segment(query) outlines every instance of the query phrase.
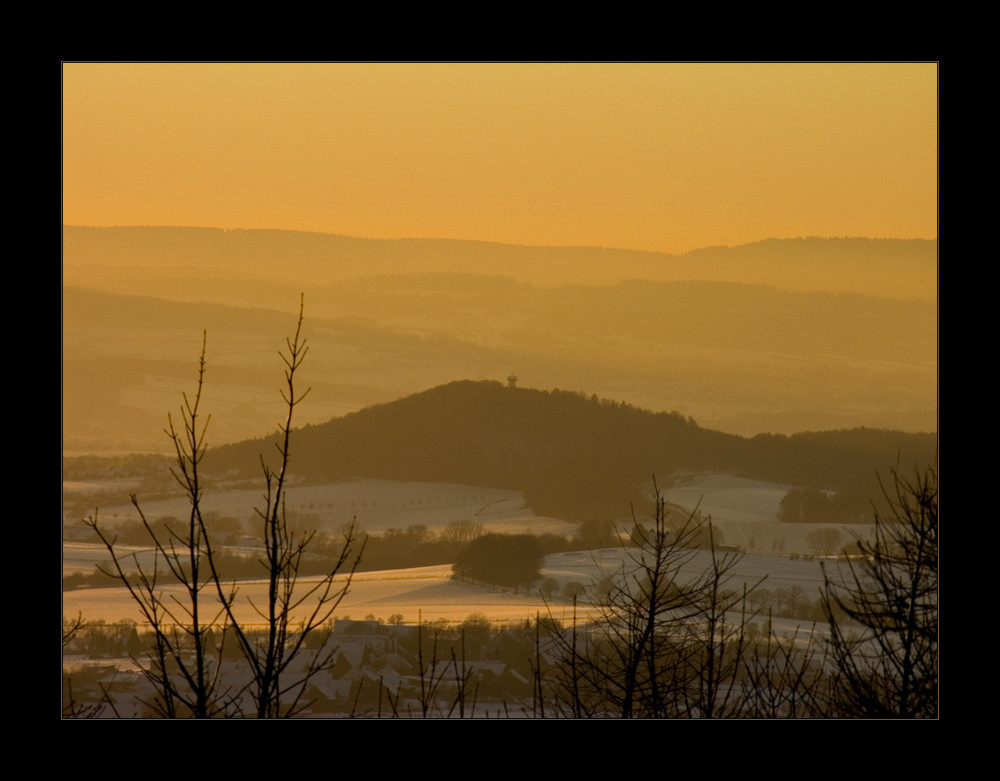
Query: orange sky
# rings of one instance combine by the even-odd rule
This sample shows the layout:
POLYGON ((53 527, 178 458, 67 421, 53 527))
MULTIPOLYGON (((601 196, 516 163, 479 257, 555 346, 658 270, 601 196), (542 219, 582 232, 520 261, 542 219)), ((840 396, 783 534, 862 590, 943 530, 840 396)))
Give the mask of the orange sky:
POLYGON ((610 246, 676 253, 711 245, 736 245, 770 237, 841 236, 932 238, 937 236, 937 65, 933 63, 837 64, 196 64, 66 63, 63 67, 63 221, 75 225, 172 225, 303 230, 382 238, 416 237, 478 239, 521 244, 610 246))

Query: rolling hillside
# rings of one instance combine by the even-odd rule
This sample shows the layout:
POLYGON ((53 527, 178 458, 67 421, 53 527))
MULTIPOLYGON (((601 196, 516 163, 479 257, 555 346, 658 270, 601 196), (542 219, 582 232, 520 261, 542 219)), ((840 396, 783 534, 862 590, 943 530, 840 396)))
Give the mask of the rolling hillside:
MULTIPOLYGON (((930 464, 935 458, 936 436, 864 429, 783 436, 771 435, 746 438, 705 429, 676 413, 657 413, 568 391, 541 391, 505 386, 499 383, 461 381, 299 430, 294 437, 292 469, 297 476, 314 482, 356 477, 457 483, 523 491, 534 512, 573 520, 618 516, 629 501, 643 502, 639 489, 655 474, 664 479, 680 471, 727 471, 757 479, 875 495, 875 473, 896 465, 930 464)), ((259 474, 259 457, 274 450, 269 441, 254 440, 213 449, 206 458, 205 467, 214 472, 250 478, 259 474)))

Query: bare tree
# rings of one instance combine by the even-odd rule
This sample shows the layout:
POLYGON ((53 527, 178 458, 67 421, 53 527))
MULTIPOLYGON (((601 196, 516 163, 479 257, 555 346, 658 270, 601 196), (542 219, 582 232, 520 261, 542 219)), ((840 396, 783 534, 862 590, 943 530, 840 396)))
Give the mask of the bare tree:
POLYGON ((82 613, 78 613, 77 617, 71 620, 63 619, 62 626, 62 647, 64 648, 69 644, 85 625, 82 613))
POLYGON ((451 521, 440 534, 440 538, 444 541, 454 543, 460 543, 469 542, 483 535, 484 533, 484 528, 481 522, 470 520, 451 521))
POLYGON ((841 534, 837 529, 830 527, 824 527, 810 531, 806 537, 807 541, 812 548, 815 554, 822 557, 827 557, 835 554, 843 542, 843 538, 841 534))
POLYGON ((814 631, 796 632, 786 640, 782 640, 768 627, 765 636, 751 641, 743 656, 743 668, 740 692, 739 716, 761 719, 810 717, 825 715, 822 709, 825 682, 825 655, 814 631))
POLYGON ((634 523, 630 541, 635 547, 625 547, 625 563, 617 574, 601 583, 600 591, 592 595, 602 615, 588 631, 578 632, 575 626, 555 637, 560 658, 550 678, 555 682, 549 699, 557 713, 579 717, 655 718, 681 716, 711 717, 726 714, 731 699, 729 686, 737 673, 743 643, 741 627, 745 624, 744 593, 727 587, 739 555, 721 555, 715 550, 710 518, 702 519, 697 510, 681 522, 669 524, 665 501, 654 484, 655 507, 651 526, 634 523), (707 538, 711 564, 699 571, 690 566, 701 553, 698 548, 707 538))
POLYGON ((710 516, 706 522, 709 544, 710 564, 701 577, 695 606, 699 610, 684 623, 686 634, 681 644, 687 648, 684 658, 688 671, 684 678, 684 710, 682 715, 701 718, 731 717, 740 713, 741 697, 735 683, 740 673, 747 644, 746 628, 753 616, 748 613, 748 596, 764 579, 737 589, 729 586, 733 578, 732 571, 743 556, 739 553, 719 553, 710 516))
MULTIPOLYGON (((72 676, 63 672, 63 700, 62 717, 69 719, 88 719, 100 716, 106 705, 114 713, 114 705, 106 688, 101 683, 102 697, 101 702, 89 703, 79 702, 74 698, 72 676)), ((62 646, 64 650, 72 643, 86 626, 82 613, 78 613, 77 617, 71 620, 63 619, 62 628, 62 646)))
POLYGON ((205 616, 206 604, 202 591, 210 584, 208 537, 201 508, 202 493, 198 469, 205 449, 204 438, 207 422, 200 423, 200 406, 206 366, 205 356, 207 337, 205 333, 199 361, 197 388, 192 401, 184 394, 181 412, 184 428, 181 434, 168 414, 167 434, 175 448, 176 461, 172 473, 187 495, 191 506, 184 528, 169 525, 156 529, 147 518, 135 493, 130 497, 153 549, 154 559, 151 567, 142 565, 134 553, 130 567, 127 555, 119 555, 116 545, 117 538, 99 525, 97 513, 85 520, 111 554, 111 568, 101 570, 120 581, 128 590, 153 634, 153 643, 148 664, 142 668, 157 692, 147 704, 157 715, 170 718, 189 716, 200 718, 231 714, 230 704, 219 690, 220 665, 212 658, 218 649, 210 647, 210 627, 226 615, 217 604, 212 615, 205 616), (168 583, 180 584, 182 595, 165 597, 164 587, 168 583))
POLYGON ((479 623, 479 619, 472 614, 459 629, 460 658, 455 654, 454 642, 449 649, 449 659, 439 655, 440 627, 424 622, 421 611, 418 616, 416 646, 419 685, 418 698, 420 709, 418 714, 420 718, 452 717, 457 711, 459 718, 465 718, 467 704, 475 709, 475 692, 472 686, 472 668, 467 663, 465 650, 466 628, 479 623), (441 692, 453 682, 452 696, 443 696, 441 692), (425 629, 431 630, 429 639, 425 634, 425 629))
POLYGON ((310 391, 296 395, 295 378, 308 350, 302 331, 303 311, 301 307, 294 337, 286 340, 287 354, 280 354, 285 366, 285 389, 281 393, 287 409, 286 419, 279 429, 278 466, 274 470, 260 457, 266 487, 263 507, 257 508, 264 542, 264 568, 267 574, 268 591, 265 605, 252 605, 265 624, 263 636, 246 630, 235 615, 237 587, 225 588, 211 556, 209 560, 218 596, 253 676, 252 694, 258 718, 273 718, 296 715, 310 679, 332 662, 335 649, 324 646, 314 652, 303 670, 288 677, 289 665, 300 653, 307 638, 327 622, 347 592, 365 545, 356 540, 353 526, 348 528, 339 556, 325 576, 308 582, 300 581, 299 574, 303 557, 316 532, 301 533, 294 531, 286 513, 285 496, 289 465, 293 415, 295 408, 310 391), (346 576, 338 580, 336 575, 346 570, 346 576))
POLYGON ((937 474, 933 466, 906 479, 893 469, 891 485, 882 487, 887 510, 875 510, 875 530, 871 541, 858 541, 862 558, 837 565, 825 573, 825 586, 822 603, 830 628, 830 656, 836 670, 828 709, 829 715, 894 718, 937 717, 938 711, 938 506, 937 474))
POLYGON ((159 715, 200 717, 242 715, 270 718, 295 716, 306 706, 303 698, 310 680, 331 663, 335 650, 324 641, 317 647, 306 639, 323 628, 348 590, 364 547, 351 526, 347 531, 338 557, 331 562, 325 575, 307 580, 300 577, 302 561, 315 533, 294 531, 286 513, 285 503, 294 409, 309 392, 297 394, 295 380, 308 349, 302 333, 303 309, 301 305, 294 337, 286 339, 284 400, 288 414, 279 429, 277 468, 271 468, 261 456, 265 488, 262 506, 255 508, 260 520, 263 555, 261 561, 268 588, 264 604, 249 603, 263 621, 263 630, 256 630, 238 614, 242 603, 237 583, 228 583, 220 570, 201 507, 202 495, 200 465, 206 451, 205 436, 208 421, 200 422, 207 336, 203 342, 197 388, 192 402, 185 393, 181 416, 184 428, 179 432, 170 417, 167 433, 174 444, 176 459, 173 475, 189 499, 191 509, 184 529, 157 530, 149 523, 135 495, 131 497, 155 552, 151 568, 118 554, 115 537, 99 526, 96 515, 87 520, 110 552, 112 561, 111 573, 129 590, 154 638, 150 661, 145 668, 158 693, 151 705, 159 715), (248 680, 240 689, 221 689, 219 674, 223 637, 236 643, 247 666, 248 680), (164 597, 166 581, 180 583, 182 597, 164 597), (253 703, 251 714, 244 714, 240 699, 247 692, 253 703))

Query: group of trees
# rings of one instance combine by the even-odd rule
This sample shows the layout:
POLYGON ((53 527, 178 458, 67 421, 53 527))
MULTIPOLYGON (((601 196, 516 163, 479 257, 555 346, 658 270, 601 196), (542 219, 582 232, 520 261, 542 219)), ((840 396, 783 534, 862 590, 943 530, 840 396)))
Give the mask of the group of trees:
MULTIPOLYGON (((231 545, 237 542, 244 528, 244 524, 238 519, 213 513, 205 513, 204 517, 207 529, 221 544, 231 545)), ((150 539, 146 527, 141 521, 129 521, 116 526, 117 542, 123 545, 143 545, 150 539)), ((150 522, 150 526, 158 537, 166 538, 182 529, 184 521, 172 516, 163 516, 150 522)))
POLYGON ((695 513, 671 530, 665 502, 657 490, 651 526, 635 523, 621 571, 601 585, 595 600, 602 614, 582 637, 575 626, 555 637, 559 650, 558 661, 548 678, 555 681, 550 708, 560 715, 575 717, 667 718, 734 716, 732 683, 743 655, 745 621, 738 620, 745 604, 744 590, 731 588, 732 570, 740 555, 721 552, 710 542, 710 565, 703 570, 684 571, 698 554, 702 537, 713 538, 712 522, 695 513))
POLYGON ((492 533, 478 537, 462 550, 453 566, 454 575, 462 579, 482 582, 492 585, 512 587, 516 590, 523 586, 526 591, 539 579, 543 552, 538 536, 529 534, 513 535, 492 533))
MULTIPOLYGON (((658 490, 649 522, 632 524, 623 569, 582 594, 599 608, 599 618, 588 626, 545 624, 548 649, 542 654, 539 622, 534 713, 541 716, 594 717, 935 717, 938 712, 937 643, 937 478, 933 467, 907 478, 894 471, 870 541, 859 543, 860 556, 827 570, 822 605, 830 640, 779 639, 766 622, 763 634, 754 621, 763 602, 752 597, 761 583, 737 584, 732 574, 741 554, 722 551, 712 520, 697 513, 673 520, 658 490), (708 550, 708 566, 691 568, 695 555, 708 550)), ((206 363, 203 343, 194 398, 184 397, 179 428, 170 418, 167 431, 175 451, 173 474, 191 503, 188 518, 162 525, 148 520, 136 495, 131 497, 154 557, 152 566, 128 557, 95 512, 87 522, 110 553, 112 565, 105 572, 126 587, 139 610, 149 645, 143 668, 157 694, 146 705, 159 717, 290 717, 302 712, 307 685, 332 665, 335 652, 324 629, 347 591, 364 551, 364 538, 349 526, 318 577, 304 578, 306 557, 315 547, 315 532, 299 530, 284 512, 294 410, 306 394, 297 392, 296 377, 307 352, 301 306, 294 336, 286 341, 284 402, 286 410, 271 457, 260 456, 264 497, 256 511, 261 553, 258 574, 269 585, 262 605, 241 599, 238 584, 224 575, 211 521, 202 510, 201 463, 206 451, 201 405, 206 363), (245 684, 222 684, 219 661, 226 656, 243 661, 245 684), (179 584, 179 595, 165 596, 165 582, 179 584)), ((543 549, 536 536, 483 534, 480 526, 450 529, 452 543, 464 543, 453 568, 457 576, 497 585, 528 588, 538 580, 543 549)), ((582 531, 603 543, 621 536, 593 523, 582 531)), ((132 651, 137 637, 133 628, 127 639, 132 651)))
POLYGON ((794 523, 830 523, 847 524, 866 523, 869 519, 869 505, 864 497, 850 491, 828 492, 813 488, 798 488, 787 491, 779 505, 777 517, 780 521, 794 523))
POLYGON ((885 509, 876 509, 874 537, 858 542, 862 558, 837 564, 827 575, 823 598, 830 631, 830 652, 835 672, 831 693, 831 710, 835 713, 876 717, 935 717, 938 713, 938 493, 936 470, 931 468, 908 477, 893 471, 891 484, 884 488, 885 509))
POLYGON ((800 636, 781 637, 771 629, 770 612, 759 611, 776 598, 793 608, 805 595, 780 589, 772 595, 756 583, 733 583, 733 568, 742 554, 720 552, 711 544, 708 566, 690 568, 700 536, 713 537, 711 520, 692 514, 680 525, 668 523, 668 513, 658 491, 651 526, 636 524, 627 562, 618 574, 591 588, 591 599, 600 607, 600 619, 585 628, 574 625, 553 635, 558 653, 543 677, 550 685, 539 689, 542 712, 569 717, 841 717, 936 717, 938 713, 937 598, 937 473, 932 467, 908 477, 894 471, 884 492, 885 508, 875 511, 873 538, 859 543, 860 555, 827 569, 820 604, 827 632, 805 629, 800 636))

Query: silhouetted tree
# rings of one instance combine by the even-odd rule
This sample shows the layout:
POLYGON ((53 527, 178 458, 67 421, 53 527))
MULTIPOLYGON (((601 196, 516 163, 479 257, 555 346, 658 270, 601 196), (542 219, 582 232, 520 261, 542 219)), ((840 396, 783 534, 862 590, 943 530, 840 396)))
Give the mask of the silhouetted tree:
POLYGON ((256 509, 261 531, 263 575, 267 583, 267 597, 262 605, 250 603, 265 625, 259 632, 238 618, 239 585, 223 582, 202 506, 200 464, 205 453, 206 422, 200 422, 200 411, 205 371, 205 337, 200 358, 197 389, 191 402, 185 393, 179 432, 170 417, 167 433, 174 445, 176 458, 173 475, 190 501, 189 517, 179 526, 156 527, 146 519, 136 495, 131 497, 154 551, 154 563, 148 568, 118 552, 115 537, 99 525, 96 514, 87 520, 112 556, 111 574, 129 590, 154 638, 146 673, 158 692, 150 705, 158 714, 166 717, 252 715, 262 718, 289 717, 301 712, 303 695, 309 681, 332 661, 334 651, 325 644, 309 650, 311 636, 323 628, 348 590, 363 549, 352 528, 347 531, 340 552, 325 575, 302 583, 299 577, 303 559, 315 533, 295 530, 284 510, 294 409, 308 393, 296 394, 295 377, 308 350, 302 334, 303 310, 301 305, 294 337, 286 340, 284 398, 287 414, 276 443, 278 467, 270 467, 261 456, 265 487, 264 504, 256 509), (219 673, 225 638, 236 645, 247 666, 249 680, 246 686, 253 704, 253 714, 245 714, 239 701, 244 690, 221 689, 219 673), (163 596, 163 568, 181 585, 181 599, 163 596))
POLYGON ((211 646, 208 628, 225 617, 225 611, 202 592, 211 585, 208 539, 201 507, 202 492, 198 468, 204 449, 205 424, 200 423, 200 407, 205 371, 206 333, 200 354, 197 387, 193 401, 184 393, 181 415, 184 425, 182 434, 169 414, 167 433, 175 448, 176 460, 172 474, 185 491, 190 503, 190 511, 186 522, 156 524, 147 518, 135 493, 130 497, 154 552, 152 567, 142 565, 134 553, 130 568, 127 556, 116 549, 117 538, 99 525, 97 513, 85 520, 110 553, 112 566, 101 571, 116 578, 126 587, 154 636, 148 665, 143 668, 156 693, 147 706, 160 716, 171 718, 190 716, 201 718, 232 714, 230 697, 219 689, 218 649, 211 646), (165 597, 163 590, 164 580, 180 583, 182 597, 165 597))
POLYGON ((915 470, 912 478, 905 478, 893 469, 890 486, 882 486, 887 510, 875 510, 875 530, 871 541, 858 541, 863 558, 835 565, 826 570, 823 606, 830 628, 830 656, 837 672, 830 692, 829 715, 869 717, 936 717, 938 713, 938 493, 936 469, 929 467, 922 472, 915 470))
POLYGON ((578 717, 658 718, 680 716, 710 717, 728 714, 735 703, 728 688, 738 673, 746 615, 741 611, 745 593, 727 587, 739 554, 720 555, 712 544, 711 520, 695 512, 670 529, 665 501, 654 484, 655 506, 651 524, 632 523, 631 548, 626 542, 623 568, 590 592, 602 615, 585 633, 575 627, 554 636, 559 659, 552 674, 551 702, 559 714, 578 717), (705 536, 712 552, 709 566, 700 572, 683 572, 699 554, 696 545, 705 536))
POLYGON ((818 640, 812 631, 794 633, 791 638, 781 639, 773 632, 768 619, 763 636, 752 638, 743 656, 743 669, 741 675, 739 713, 741 717, 764 719, 824 716, 823 699, 826 691, 825 658, 818 640))
POLYGON ((829 527, 820 528, 812 530, 806 537, 807 541, 812 548, 815 554, 819 556, 830 556, 836 553, 840 547, 843 541, 843 537, 837 529, 829 527))

